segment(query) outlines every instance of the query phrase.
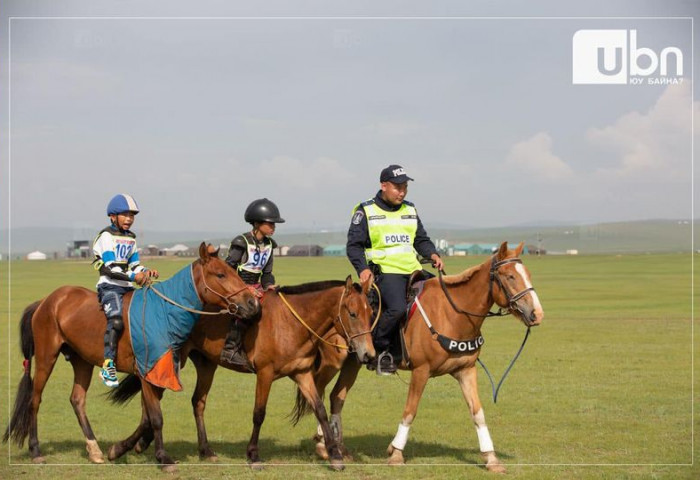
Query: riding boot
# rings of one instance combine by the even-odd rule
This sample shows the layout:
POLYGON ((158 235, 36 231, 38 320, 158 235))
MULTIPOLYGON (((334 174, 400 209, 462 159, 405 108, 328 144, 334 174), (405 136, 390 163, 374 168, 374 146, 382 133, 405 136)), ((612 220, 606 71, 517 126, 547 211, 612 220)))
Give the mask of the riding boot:
POLYGON ((247 357, 243 348, 243 337, 246 329, 244 325, 237 321, 233 321, 227 335, 224 347, 220 355, 220 361, 233 365, 248 367, 249 365, 247 357))

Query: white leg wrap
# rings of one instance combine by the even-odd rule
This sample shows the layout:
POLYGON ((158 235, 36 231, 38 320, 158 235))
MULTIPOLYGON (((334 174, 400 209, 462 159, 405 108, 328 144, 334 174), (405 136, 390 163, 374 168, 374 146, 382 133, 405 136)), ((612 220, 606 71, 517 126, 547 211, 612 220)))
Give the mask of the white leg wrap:
POLYGON ((317 435, 322 438, 324 437, 322 428, 320 424, 317 424, 317 435))
POLYGON ((408 434, 411 426, 407 426, 400 422, 397 433, 392 442, 391 443, 393 447, 399 450, 404 450, 406 444, 408 439, 408 434))
POLYGON ((483 409, 480 409, 473 417, 474 422, 478 438, 481 452, 487 452, 494 451, 494 446, 490 434, 486 425, 483 409))
POLYGON ((477 434, 479 442, 481 452, 489 452, 494 451, 494 446, 487 427, 485 426, 476 427, 477 434))

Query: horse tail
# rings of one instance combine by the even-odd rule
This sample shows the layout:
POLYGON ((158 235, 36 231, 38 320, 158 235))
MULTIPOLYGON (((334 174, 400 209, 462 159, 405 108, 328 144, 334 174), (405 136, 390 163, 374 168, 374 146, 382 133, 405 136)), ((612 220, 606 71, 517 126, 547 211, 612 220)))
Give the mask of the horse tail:
MULTIPOLYGON (((297 385, 295 404, 292 410, 288 416, 293 426, 296 426, 303 417, 312 413, 313 413, 313 407, 306 400, 298 386, 297 385)), ((314 360, 313 372, 315 378, 317 374, 321 363, 321 354, 318 352, 314 360)))
POLYGON ((118 405, 122 405, 128 403, 135 395, 141 391, 142 387, 140 378, 134 374, 129 374, 119 382, 119 386, 116 388, 111 390, 107 396, 108 400, 113 404, 118 405))
POLYGON ((292 410, 288 416, 290 417, 290 421, 295 427, 303 417, 311 413, 313 413, 313 409, 304 396, 298 386, 297 388, 296 395, 295 404, 292 410))
POLYGON ((33 381, 31 375, 31 360, 34 354, 34 343, 31 320, 41 301, 36 301, 25 308, 20 321, 20 344, 24 359, 24 373, 19 384, 12 415, 8 426, 3 436, 3 444, 11 440, 19 447, 23 446, 25 440, 29 434, 32 418, 31 399, 32 401, 33 381))

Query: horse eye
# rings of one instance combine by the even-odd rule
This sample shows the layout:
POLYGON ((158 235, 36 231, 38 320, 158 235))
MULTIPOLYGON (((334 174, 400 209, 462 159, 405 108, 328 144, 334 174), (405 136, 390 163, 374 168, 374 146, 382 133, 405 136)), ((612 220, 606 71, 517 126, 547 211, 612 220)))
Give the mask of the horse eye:
POLYGON ((357 318, 357 314, 355 312, 349 311, 349 316, 354 319, 357 318))
POLYGON ((216 273, 216 276, 219 278, 224 278, 226 275, 223 273, 216 273))

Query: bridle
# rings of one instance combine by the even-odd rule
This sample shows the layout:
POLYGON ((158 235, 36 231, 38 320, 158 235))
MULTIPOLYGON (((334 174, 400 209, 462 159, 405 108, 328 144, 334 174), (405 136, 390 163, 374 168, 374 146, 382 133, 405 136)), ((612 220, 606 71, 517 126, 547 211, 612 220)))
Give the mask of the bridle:
POLYGON ((488 298, 494 300, 493 291, 493 283, 495 282, 504 294, 508 303, 508 308, 500 307, 496 313, 490 311, 485 314, 479 314, 470 312, 462 309, 456 305, 449 292, 443 278, 443 272, 439 271, 439 278, 440 284, 445 295, 453 309, 457 312, 468 316, 484 318, 495 316, 504 316, 516 311, 523 317, 530 327, 530 321, 523 316, 522 308, 518 306, 517 302, 522 298, 532 291, 534 291, 534 287, 528 287, 513 295, 504 286, 497 271, 504 265, 512 263, 518 263, 522 264, 521 258, 511 258, 499 261, 496 260, 496 255, 492 259, 489 274, 489 291, 488 298))
MULTIPOLYGON (((520 314, 521 318, 524 318, 524 313, 521 307, 516 302, 531 292, 534 292, 534 287, 528 287, 513 295, 504 286, 498 274, 498 270, 501 266, 512 263, 522 264, 522 260, 519 258, 511 258, 496 262, 496 258, 494 255, 490 269, 489 292, 489 297, 493 300, 492 286, 494 281, 496 282, 505 296, 508 303, 508 309, 511 314, 514 311, 520 314)), ((529 327, 531 323, 528 319, 525 319, 529 327)))
MULTIPOLYGON (((248 284, 233 293, 227 296, 220 293, 209 286, 206 281, 206 275, 204 271, 204 267, 202 264, 202 283, 203 283, 205 292, 208 291, 212 293, 223 300, 227 305, 227 311, 232 315, 236 315, 240 307, 238 304, 230 300, 233 297, 246 290, 254 291, 248 284)), ((255 294, 257 292, 252 292, 255 294)))
MULTIPOLYGON (((353 335, 350 334, 344 324, 341 313, 343 305, 343 301, 345 293, 343 290, 339 304, 338 313, 336 317, 336 320, 340 325, 342 329, 344 337, 349 347, 347 351, 352 352, 352 345, 351 341, 356 338, 362 336, 366 335, 370 335, 373 330, 378 322, 379 318, 381 314, 381 296, 380 298, 379 307, 374 321, 368 330, 357 333, 353 335)), ((381 295, 377 286, 372 282, 372 287, 376 290, 378 295, 381 295)))

